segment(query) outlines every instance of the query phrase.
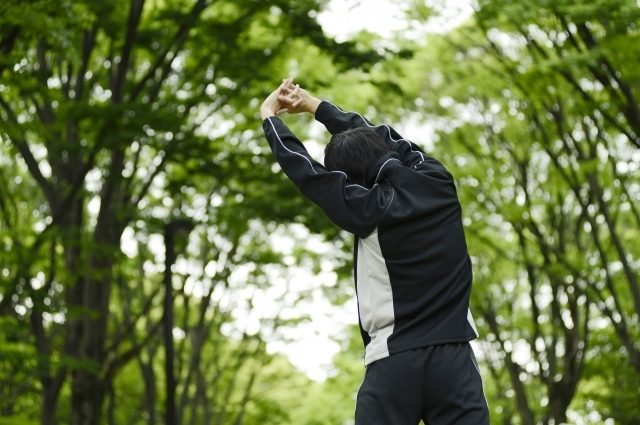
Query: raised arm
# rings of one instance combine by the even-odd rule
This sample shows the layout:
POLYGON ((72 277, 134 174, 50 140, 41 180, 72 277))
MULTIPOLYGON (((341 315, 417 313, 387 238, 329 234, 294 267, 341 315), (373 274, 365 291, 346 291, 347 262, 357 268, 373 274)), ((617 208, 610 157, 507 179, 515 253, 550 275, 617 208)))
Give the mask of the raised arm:
POLYGON ((333 134, 339 133, 357 127, 367 127, 372 129, 383 138, 390 149, 397 152, 402 163, 407 166, 412 167, 420 163, 425 160, 425 155, 419 147, 410 141, 405 139, 394 129, 390 126, 385 124, 377 125, 372 124, 368 120, 358 113, 354 112, 345 112, 335 105, 323 100, 318 107, 314 115, 317 121, 323 123, 328 130, 333 134))
POLYGON ((313 114, 316 120, 322 123, 332 135, 358 127, 368 127, 372 129, 383 138, 391 150, 396 151, 404 165, 412 167, 424 161, 425 156, 422 150, 415 144, 405 139, 390 126, 385 124, 379 125, 374 125, 361 115, 355 112, 345 112, 335 105, 317 98, 288 80, 283 85, 283 89, 279 99, 289 113, 305 112, 313 114))
POLYGON ((330 171, 311 157, 300 140, 295 135, 275 114, 286 108, 275 99, 271 94, 261 108, 261 114, 263 118, 263 129, 267 140, 278 162, 285 173, 305 196, 321 207, 333 222, 342 228, 360 237, 366 237, 374 230, 386 211, 393 198, 393 188, 384 189, 377 184, 370 189, 350 183, 344 173, 337 171, 330 171))

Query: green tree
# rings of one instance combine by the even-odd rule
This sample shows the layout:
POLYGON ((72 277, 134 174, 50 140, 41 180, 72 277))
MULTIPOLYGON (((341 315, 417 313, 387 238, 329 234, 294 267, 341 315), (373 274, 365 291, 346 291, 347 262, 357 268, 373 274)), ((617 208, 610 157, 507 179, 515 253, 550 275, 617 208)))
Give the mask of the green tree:
MULTIPOLYGON (((481 314, 479 323, 487 337, 479 344, 491 378, 488 387, 496 423, 564 423, 573 409, 585 416, 593 406, 575 405, 574 400, 583 398, 589 385, 583 381, 587 369, 592 380, 593 366, 622 348, 627 365, 638 374, 638 318, 638 245, 633 242, 638 236, 638 173, 633 161, 638 149, 638 77, 637 26, 640 13, 634 1, 569 2, 513 2, 487 0, 478 2, 472 21, 444 37, 430 37, 411 59, 400 65, 403 81, 415 82, 404 87, 437 132, 434 151, 454 171, 465 212, 465 223, 473 257, 476 287, 472 307, 481 314), (617 340, 604 342, 592 334, 604 326, 615 333, 617 340)), ((601 373, 621 377, 623 372, 609 368, 601 373)), ((614 418, 613 409, 605 409, 614 418)))
MULTIPOLYGON (((293 191, 267 165, 256 145, 254 107, 276 78, 290 71, 291 45, 305 45, 294 54, 308 53, 327 62, 327 52, 338 55, 333 71, 374 60, 379 56, 353 43, 339 44, 325 37, 313 16, 322 3, 318 1, 238 2, 198 0, 149 3, 142 0, 91 3, 69 0, 62 2, 4 2, 1 8, 0 118, 4 157, 18 159, 14 165, 29 183, 9 182, 2 186, 2 249, 10 267, 2 269, 1 313, 20 329, 5 345, 26 339, 32 341, 36 353, 27 356, 36 366, 41 392, 40 422, 55 423, 59 396, 69 383, 71 424, 100 423, 106 396, 113 391, 113 381, 126 364, 152 348, 150 343, 161 323, 153 306, 158 297, 156 274, 127 280, 137 269, 126 270, 120 241, 127 227, 151 235, 171 220, 189 217, 225 234, 216 242, 236 244, 249 227, 250 218, 293 219, 287 205, 274 206, 268 197, 293 191), (204 189, 212 195, 204 200, 225 205, 208 216, 195 217, 194 190, 204 189), (34 215, 20 213, 15 206, 23 197, 34 215), (114 291, 118 291, 123 304, 114 304, 114 291), (131 290, 141 298, 125 300, 131 290)), ((151 357, 139 363, 146 371, 153 370, 151 357)), ((7 412, 16 409, 9 398, 7 412)))

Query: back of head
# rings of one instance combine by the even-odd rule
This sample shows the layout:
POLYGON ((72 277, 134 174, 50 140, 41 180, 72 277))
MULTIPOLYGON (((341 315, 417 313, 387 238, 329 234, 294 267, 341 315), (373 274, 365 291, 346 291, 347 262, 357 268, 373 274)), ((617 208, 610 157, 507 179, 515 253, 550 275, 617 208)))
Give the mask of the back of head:
POLYGON ((332 171, 341 171, 345 173, 353 180, 359 184, 366 185, 366 173, 368 169, 372 167, 379 158, 389 151, 389 149, 384 140, 373 129, 359 127, 335 134, 325 148, 325 166, 332 171))

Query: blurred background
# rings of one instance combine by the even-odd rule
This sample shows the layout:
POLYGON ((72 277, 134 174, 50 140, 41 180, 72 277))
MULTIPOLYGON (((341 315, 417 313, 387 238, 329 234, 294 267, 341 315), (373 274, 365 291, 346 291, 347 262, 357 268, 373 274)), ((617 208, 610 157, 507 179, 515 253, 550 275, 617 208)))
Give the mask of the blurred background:
MULTIPOLYGON (((640 2, 633 0, 341 0, 111 0, 4 0, 0 5, 0 424, 164 424, 251 425, 256 424, 345 425, 353 423, 355 395, 364 373, 351 270, 351 236, 335 228, 280 172, 263 137, 258 109, 264 97, 288 75, 319 97, 393 127, 444 163, 456 178, 474 270, 473 311, 481 336, 473 345, 480 360, 493 424, 640 424, 640 2)), ((290 116, 285 119, 320 162, 328 133, 309 116, 290 116)))

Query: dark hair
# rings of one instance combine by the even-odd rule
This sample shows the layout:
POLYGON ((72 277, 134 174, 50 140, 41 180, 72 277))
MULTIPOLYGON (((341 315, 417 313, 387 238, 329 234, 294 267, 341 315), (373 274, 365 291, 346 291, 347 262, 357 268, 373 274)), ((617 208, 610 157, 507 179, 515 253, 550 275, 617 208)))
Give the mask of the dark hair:
POLYGON ((390 150, 384 140, 372 129, 359 127, 335 134, 325 148, 325 166, 332 171, 341 171, 345 173, 354 181, 362 185, 366 185, 366 171, 382 156, 390 150))

